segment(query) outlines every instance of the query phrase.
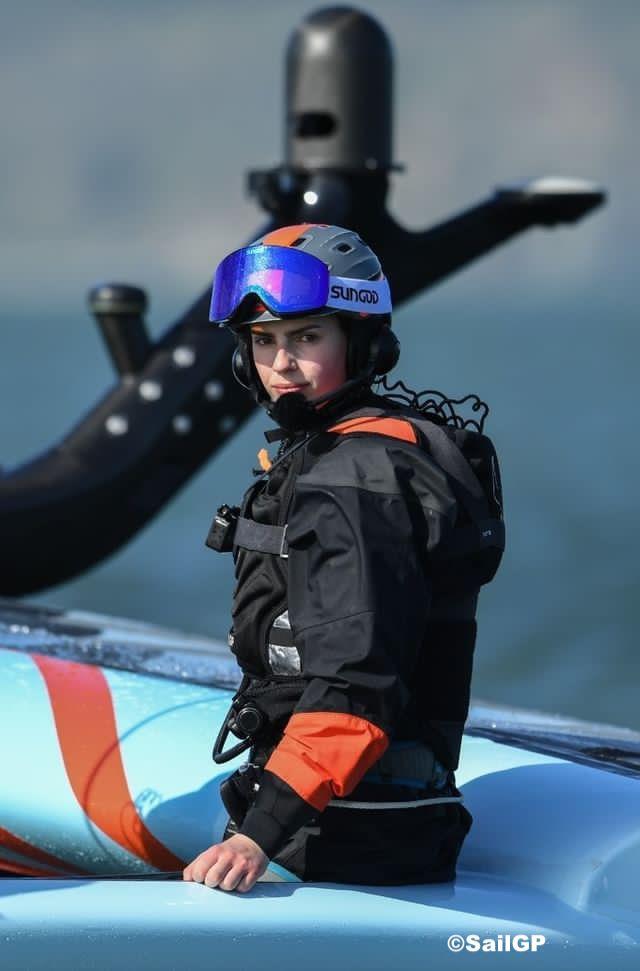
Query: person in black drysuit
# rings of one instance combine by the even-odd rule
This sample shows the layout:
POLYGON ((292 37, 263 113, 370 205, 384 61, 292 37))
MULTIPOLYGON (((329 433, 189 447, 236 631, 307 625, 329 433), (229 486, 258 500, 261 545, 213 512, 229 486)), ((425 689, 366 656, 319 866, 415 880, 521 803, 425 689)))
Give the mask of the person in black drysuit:
MULTIPOLYGON (((203 852, 185 870, 185 877, 229 890, 250 890, 271 859, 303 880, 381 885, 452 881, 460 848, 472 822, 455 784, 463 727, 468 711, 478 586, 485 579, 461 567, 455 539, 467 517, 448 474, 435 459, 437 425, 413 410, 372 392, 371 381, 395 365, 399 349, 386 314, 332 312, 330 304, 306 315, 280 316, 249 289, 232 320, 239 341, 233 368, 279 424, 280 447, 275 461, 261 453, 262 475, 246 493, 238 517, 223 506, 210 535, 210 545, 223 549, 221 523, 233 528, 236 577, 230 645, 245 675, 225 725, 250 748, 249 761, 223 785, 223 798, 231 817, 223 841, 203 852)), ((305 224, 273 232, 253 245, 273 261, 275 249, 295 246, 325 262, 333 279, 364 281, 383 278, 377 258, 355 233, 340 228, 305 224)))

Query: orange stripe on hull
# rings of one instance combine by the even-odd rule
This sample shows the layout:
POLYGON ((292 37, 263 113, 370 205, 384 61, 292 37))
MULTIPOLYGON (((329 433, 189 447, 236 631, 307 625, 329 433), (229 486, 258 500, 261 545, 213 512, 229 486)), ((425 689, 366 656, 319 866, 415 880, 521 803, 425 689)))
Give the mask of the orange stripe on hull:
POLYGON ((341 434, 358 433, 362 432, 380 434, 409 442, 414 444, 418 441, 415 429, 408 420, 402 419, 366 416, 358 418, 351 419, 333 426, 328 431, 341 434))
POLYGON ((85 874, 87 871, 78 868, 27 842, 4 828, 0 826, 0 848, 6 848, 32 860, 58 871, 77 874, 85 874))
POLYGON ((62 871, 54 870, 46 868, 40 869, 33 867, 11 860, 6 859, 0 855, 0 870, 6 871, 18 875, 24 876, 47 877, 64 877, 66 874, 62 871))
POLYGON ((265 768, 277 775, 317 810, 322 811, 333 796, 344 796, 350 793, 368 770, 382 755, 388 746, 388 737, 381 729, 365 719, 356 716, 334 712, 303 712, 293 714, 288 722, 282 739, 267 761, 265 768))
POLYGON ((129 790, 121 754, 114 710, 108 683, 100 669, 79 663, 35 655, 34 660, 44 679, 52 706, 61 751, 69 781, 79 803, 91 821, 115 842, 149 864, 162 870, 179 870, 185 865, 149 831, 139 816, 129 790))

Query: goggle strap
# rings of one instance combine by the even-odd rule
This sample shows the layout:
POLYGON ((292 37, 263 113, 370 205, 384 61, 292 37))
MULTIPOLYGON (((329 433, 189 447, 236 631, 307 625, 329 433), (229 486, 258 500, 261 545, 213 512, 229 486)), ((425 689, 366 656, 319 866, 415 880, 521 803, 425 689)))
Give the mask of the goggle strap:
POLYGON ((369 281, 361 281, 331 275, 329 281, 329 292, 326 305, 328 308, 358 313, 365 313, 378 315, 391 313, 392 309, 390 289, 386 278, 369 281))

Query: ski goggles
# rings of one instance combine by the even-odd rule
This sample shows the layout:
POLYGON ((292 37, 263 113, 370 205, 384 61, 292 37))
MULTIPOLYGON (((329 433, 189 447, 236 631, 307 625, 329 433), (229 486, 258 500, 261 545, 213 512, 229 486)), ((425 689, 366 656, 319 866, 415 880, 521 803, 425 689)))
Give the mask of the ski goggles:
POLYGON ((213 282, 209 320, 224 326, 233 316, 248 293, 256 295, 269 311, 279 316, 298 315, 326 309, 331 309, 368 314, 389 314, 392 308, 388 280, 363 281, 331 275, 326 264, 315 256, 293 248, 274 245, 252 245, 233 252, 218 265, 213 282))

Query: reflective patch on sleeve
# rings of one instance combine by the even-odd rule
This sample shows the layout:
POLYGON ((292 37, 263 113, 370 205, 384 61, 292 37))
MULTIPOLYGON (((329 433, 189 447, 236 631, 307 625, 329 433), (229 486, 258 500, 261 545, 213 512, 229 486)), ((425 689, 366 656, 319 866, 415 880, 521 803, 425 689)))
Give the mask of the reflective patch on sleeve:
POLYGON ((268 652, 269 658, 269 663, 272 673, 279 676, 293 676, 301 674, 301 657, 293 641, 288 611, 287 609, 275 618, 269 634, 268 652))
POLYGON ((269 650, 269 663, 271 670, 274 675, 299 675, 301 672, 301 661, 299 653, 295 646, 287 646, 274 644, 270 642, 268 646, 269 650))

